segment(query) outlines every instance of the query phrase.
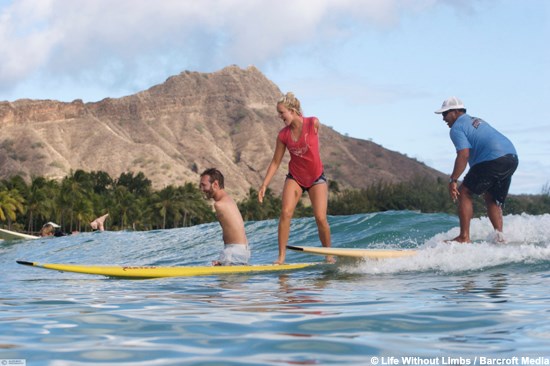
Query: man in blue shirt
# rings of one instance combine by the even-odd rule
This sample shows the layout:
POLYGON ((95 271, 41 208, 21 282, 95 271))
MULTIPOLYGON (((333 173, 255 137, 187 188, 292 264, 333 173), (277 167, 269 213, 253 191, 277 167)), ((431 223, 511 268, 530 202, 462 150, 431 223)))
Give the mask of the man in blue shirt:
POLYGON ((442 107, 434 112, 442 115, 444 120, 450 128, 450 136, 457 152, 453 170, 449 182, 449 194, 454 202, 458 201, 458 212, 460 223, 460 234, 451 241, 470 243, 470 222, 473 215, 473 207, 472 196, 483 194, 488 216, 496 232, 497 242, 504 242, 503 227, 502 206, 508 194, 512 176, 518 165, 517 153, 512 142, 482 119, 469 116, 462 101, 456 97, 450 97, 443 102, 442 107), (464 179, 462 183, 458 188, 458 180, 466 168, 467 164, 471 166, 464 179))

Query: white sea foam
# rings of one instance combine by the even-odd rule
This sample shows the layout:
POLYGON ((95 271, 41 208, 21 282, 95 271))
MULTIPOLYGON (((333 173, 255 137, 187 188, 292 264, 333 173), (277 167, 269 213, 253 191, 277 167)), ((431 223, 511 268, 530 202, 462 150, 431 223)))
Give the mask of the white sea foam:
POLYGON ((522 214, 524 215, 509 215, 504 218, 504 236, 507 244, 494 244, 492 240, 494 232, 488 218, 473 219, 471 225, 471 238, 474 244, 447 243, 445 241, 458 235, 459 229, 454 228, 444 233, 440 233, 429 239, 417 249, 417 256, 375 261, 371 260, 340 266, 340 270, 350 273, 363 273, 368 274, 391 273, 414 271, 433 271, 447 273, 484 270, 504 265, 521 264, 529 265, 550 261, 550 214, 534 216, 522 214))
MULTIPOLYGON (((508 215, 504 217, 504 237, 507 243, 516 244, 541 244, 550 243, 550 214, 538 215, 532 215, 522 214, 520 215, 508 215)), ((484 241, 491 242, 495 234, 489 219, 486 217, 472 219, 470 231, 472 241, 477 242, 484 241)), ((459 228, 455 227, 447 232, 436 235, 430 240, 426 242, 426 245, 433 245, 455 237, 459 234, 459 228)))

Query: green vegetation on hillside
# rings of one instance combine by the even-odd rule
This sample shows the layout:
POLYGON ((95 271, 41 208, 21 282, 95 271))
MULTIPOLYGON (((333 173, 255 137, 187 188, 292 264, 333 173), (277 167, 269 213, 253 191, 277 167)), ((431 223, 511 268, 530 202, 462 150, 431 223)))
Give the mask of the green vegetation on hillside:
MULTIPOLYGON (((416 210, 428 213, 438 212, 456 215, 456 204, 450 200, 448 192, 448 183, 440 179, 436 180, 417 178, 409 182, 393 184, 379 183, 362 190, 346 190, 332 195, 329 199, 329 215, 342 215, 393 210, 416 210)), ((524 213, 536 215, 550 213, 550 189, 544 187, 541 195, 509 195, 504 206, 504 214, 520 214, 524 213)), ((486 216, 486 210, 482 197, 478 196, 474 198, 474 213, 476 217, 486 216)))
MULTIPOLYGON (((210 202, 204 199, 196 183, 186 183, 178 187, 171 185, 159 190, 152 189, 151 181, 141 173, 123 173, 116 179, 101 171, 91 173, 78 170, 58 181, 36 176, 28 185, 19 175, 0 181, 0 226, 30 233, 37 233, 44 222, 53 221, 61 225, 66 232, 90 230, 88 223, 105 212, 110 214, 107 224, 108 230, 140 230, 163 229, 188 226, 215 221, 215 217, 210 202)), ((410 182, 393 184, 379 183, 364 189, 348 189, 341 191, 335 181, 330 181, 329 215, 345 215, 392 210, 415 210, 423 212, 439 212, 456 214, 456 205, 449 199, 447 182, 419 177, 410 182)), ((245 221, 252 221, 278 218, 281 208, 281 199, 268 189, 263 204, 258 203, 256 190, 251 188, 247 196, 238 205, 245 221)), ((550 213, 550 187, 543 187, 541 195, 509 195, 505 208, 505 214, 539 214, 550 213)), ((295 210, 295 217, 312 217, 312 208, 300 202, 295 210)), ((485 216, 483 200, 479 198, 473 201, 476 216, 485 216)))
POLYGON ((110 214, 107 223, 108 230, 143 230, 160 229, 194 225, 215 220, 210 204, 205 200, 195 184, 189 183, 176 187, 171 185, 157 191, 152 189, 151 181, 142 174, 124 173, 117 179, 113 179, 103 171, 87 173, 80 169, 59 181, 51 180, 40 177, 33 178, 29 185, 19 175, 0 182, 0 222, 13 229, 37 234, 44 222, 53 221, 61 225, 65 232, 90 230, 89 223, 96 217, 106 213, 110 214))

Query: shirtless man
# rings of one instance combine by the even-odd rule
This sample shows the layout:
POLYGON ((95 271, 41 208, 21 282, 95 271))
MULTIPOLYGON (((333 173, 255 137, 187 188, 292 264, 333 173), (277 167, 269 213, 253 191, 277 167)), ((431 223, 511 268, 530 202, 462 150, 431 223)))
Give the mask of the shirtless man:
POLYGON ((204 194, 207 199, 214 199, 214 206, 217 218, 222 228, 224 247, 218 260, 211 263, 214 265, 247 265, 250 257, 250 252, 246 235, 242 216, 236 204, 230 196, 224 191, 224 178, 221 172, 213 167, 204 171, 200 177, 200 189, 204 194))

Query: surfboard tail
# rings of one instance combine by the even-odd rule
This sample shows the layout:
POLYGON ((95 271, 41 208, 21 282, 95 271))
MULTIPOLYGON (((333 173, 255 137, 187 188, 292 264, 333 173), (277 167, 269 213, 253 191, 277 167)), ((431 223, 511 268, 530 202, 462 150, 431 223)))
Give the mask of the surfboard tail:
POLYGON ((19 264, 24 265, 30 266, 34 266, 34 262, 32 262, 24 261, 20 260, 15 261, 19 264))
POLYGON ((287 249, 315 255, 328 256, 371 259, 378 260, 382 259, 406 257, 416 255, 416 251, 411 249, 372 249, 350 248, 319 247, 294 246, 287 245, 287 249))

